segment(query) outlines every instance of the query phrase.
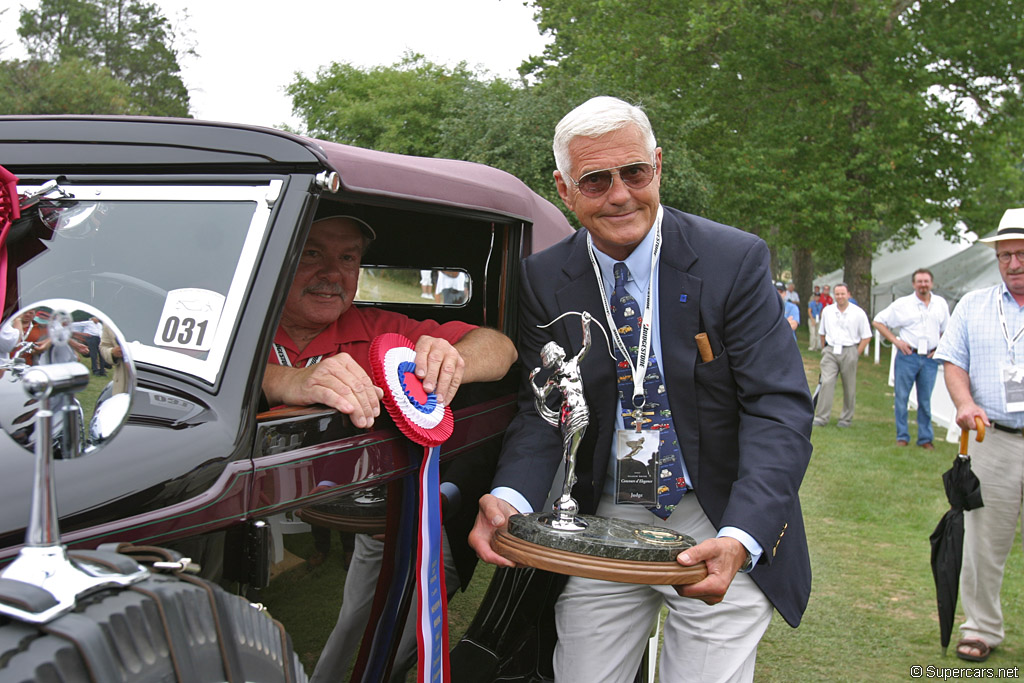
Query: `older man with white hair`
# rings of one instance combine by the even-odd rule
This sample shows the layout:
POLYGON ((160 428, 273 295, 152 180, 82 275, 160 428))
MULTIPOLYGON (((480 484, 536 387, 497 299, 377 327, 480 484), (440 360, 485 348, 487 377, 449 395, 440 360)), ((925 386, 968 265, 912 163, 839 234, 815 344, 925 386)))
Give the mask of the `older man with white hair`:
POLYGON ((955 307, 945 334, 940 341, 934 357, 945 362, 944 372, 947 388, 957 410, 956 422, 962 430, 975 429, 977 419, 989 427, 984 441, 972 447, 972 468, 980 481, 984 507, 965 512, 965 536, 960 593, 966 620, 960 627, 961 637, 956 650, 958 658, 982 663, 1005 638, 1000 593, 1007 557, 1014 543, 1017 521, 1021 517, 1024 485, 1024 283, 1024 207, 1005 211, 996 235, 979 240, 993 246, 1003 283, 966 294, 955 307))
POLYGON ((471 542, 482 559, 506 566, 512 564, 493 550, 489 541, 513 513, 540 509, 562 460, 561 434, 537 413, 526 370, 540 366, 543 345, 552 340, 573 354, 584 344, 579 321, 562 315, 567 311, 586 312, 604 327, 618 330, 612 353, 590 353, 578 365, 591 420, 577 450, 575 497, 581 512, 670 527, 694 537, 699 543, 676 558, 685 567, 705 561, 709 576, 688 586, 649 586, 570 577, 556 604, 555 678, 561 683, 632 682, 653 625, 667 606, 660 670, 661 681, 752 681, 758 643, 770 621, 773 605, 793 627, 799 623, 810 593, 810 564, 797 492, 810 456, 811 402, 800 356, 770 276, 768 247, 757 236, 661 205, 662 156, 647 116, 637 107, 611 97, 597 97, 577 107, 559 122, 554 137, 555 181, 560 197, 585 229, 527 260, 522 267, 520 345, 524 370, 519 412, 508 429, 491 495, 483 496, 471 542), (658 488, 656 499, 633 505, 618 494, 629 479, 629 452, 638 432, 657 444, 658 488), (707 334, 713 359, 699 353, 694 335, 707 334), (637 410, 651 411, 652 419, 635 421, 637 410))

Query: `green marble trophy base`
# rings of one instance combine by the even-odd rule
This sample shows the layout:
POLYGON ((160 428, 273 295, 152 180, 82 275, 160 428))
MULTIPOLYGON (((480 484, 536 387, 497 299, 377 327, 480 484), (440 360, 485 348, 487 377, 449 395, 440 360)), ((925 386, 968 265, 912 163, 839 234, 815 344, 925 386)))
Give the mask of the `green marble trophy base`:
POLYGON ((549 522, 552 515, 534 513, 526 515, 514 515, 509 520, 507 529, 497 532, 492 546, 495 551, 518 564, 563 574, 628 583, 660 585, 678 585, 696 583, 708 575, 703 563, 690 567, 681 566, 675 559, 679 553, 695 545, 693 538, 663 527, 625 522, 619 519, 580 515, 588 527, 577 532, 554 529, 549 522))

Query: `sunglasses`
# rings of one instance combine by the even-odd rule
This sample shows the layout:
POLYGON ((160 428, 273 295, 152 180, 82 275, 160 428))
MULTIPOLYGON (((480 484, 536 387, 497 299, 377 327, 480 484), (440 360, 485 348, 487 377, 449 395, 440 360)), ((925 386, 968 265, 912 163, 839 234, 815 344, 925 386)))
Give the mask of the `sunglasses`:
POLYGON ((576 180, 566 174, 583 196, 594 198, 599 197, 609 190, 613 182, 613 176, 617 175, 626 187, 639 190, 648 186, 655 176, 656 166, 646 162, 636 162, 617 167, 593 171, 585 174, 576 180))

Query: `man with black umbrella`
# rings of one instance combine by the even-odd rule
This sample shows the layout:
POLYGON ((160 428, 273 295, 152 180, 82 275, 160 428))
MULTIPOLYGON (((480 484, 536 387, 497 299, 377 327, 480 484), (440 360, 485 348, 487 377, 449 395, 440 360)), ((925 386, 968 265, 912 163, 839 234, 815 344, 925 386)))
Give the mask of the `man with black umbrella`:
POLYGON ((973 469, 980 481, 985 506, 965 513, 965 535, 961 581, 961 601, 966 615, 957 649, 959 659, 984 662, 1004 638, 1000 593, 1006 560, 1013 543, 1017 522, 1022 510, 1021 488, 1024 484, 1024 341, 1024 208, 1006 210, 995 236, 980 240, 994 246, 1003 284, 969 293, 957 304, 934 357, 945 362, 944 374, 947 387, 957 409, 957 425, 962 429, 973 429, 977 418, 990 428, 988 436, 972 453, 973 469))

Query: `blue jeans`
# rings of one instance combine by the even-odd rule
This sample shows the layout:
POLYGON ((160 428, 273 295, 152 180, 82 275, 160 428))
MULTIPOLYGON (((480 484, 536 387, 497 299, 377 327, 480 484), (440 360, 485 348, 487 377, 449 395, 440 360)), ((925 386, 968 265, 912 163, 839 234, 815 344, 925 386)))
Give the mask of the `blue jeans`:
POLYGON ((908 415, 908 401, 911 388, 916 382, 918 407, 917 412, 918 435, 917 444, 919 445, 933 441, 933 432, 931 420, 930 400, 936 377, 938 361, 921 354, 904 354, 894 348, 896 355, 894 367, 894 409, 897 439, 909 442, 908 415))

